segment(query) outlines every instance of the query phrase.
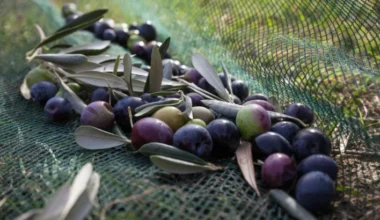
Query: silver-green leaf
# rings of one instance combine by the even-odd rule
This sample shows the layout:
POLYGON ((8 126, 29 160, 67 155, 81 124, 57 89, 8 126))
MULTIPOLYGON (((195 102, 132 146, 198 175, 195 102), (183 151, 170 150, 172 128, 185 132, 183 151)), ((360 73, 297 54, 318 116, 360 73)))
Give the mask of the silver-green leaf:
POLYGON ((70 103, 75 111, 76 111, 80 116, 84 109, 87 105, 72 91, 69 86, 67 86, 59 76, 57 73, 55 73, 58 79, 58 83, 59 83, 61 90, 62 88, 62 93, 63 97, 67 99, 70 103))
POLYGON ((292 197, 282 190, 276 189, 272 189, 269 193, 270 196, 282 207, 288 212, 288 214, 299 220, 306 220, 304 219, 310 220, 314 220, 318 219, 316 218, 299 204, 292 197))
POLYGON ((93 23, 97 21, 102 18, 104 14, 109 10, 105 9, 98 9, 100 10, 95 10, 87 13, 80 16, 72 22, 69 23, 65 25, 59 29, 52 35, 51 36, 46 38, 37 45, 33 50, 29 52, 30 54, 34 53, 34 51, 43 46, 54 41, 64 37, 76 31, 84 28, 89 26, 93 23))
POLYGON ((93 150, 107 149, 123 145, 130 143, 130 141, 124 137, 115 134, 90 126, 79 126, 81 127, 77 128, 74 134, 75 140, 78 145, 86 149, 93 150))
POLYGON ((157 155, 161 156, 165 156, 171 158, 177 159, 189 162, 200 165, 207 165, 208 163, 202 159, 190 153, 173 146, 161 143, 156 142, 152 142, 144 145, 138 150, 140 153, 146 156, 157 155))
POLYGON ((110 46, 111 42, 109 41, 97 41, 92 43, 84 45, 77 45, 60 51, 60 54, 74 54, 72 53, 78 54, 91 55, 95 55, 99 54, 103 52, 110 46))
POLYGON ((30 100, 31 96, 30 91, 30 89, 27 84, 26 77, 27 76, 25 76, 22 83, 20 87, 20 91, 22 95, 25 98, 23 99, 30 100))
POLYGON ((183 113, 183 114, 187 121, 193 119, 192 106, 192 101, 190 97, 188 96, 184 96, 185 103, 185 107, 186 107, 184 112, 183 113))
POLYGON ((150 159, 154 165, 155 165, 159 168, 167 172, 177 174, 189 174, 198 173, 206 171, 214 171, 222 169, 220 167, 205 165, 200 165, 193 163, 181 160, 175 159, 169 157, 156 155, 151 155, 150 159))
POLYGON ((36 56, 35 55, 35 59, 38 59, 56 64, 65 65, 76 65, 81 64, 87 62, 87 57, 81 54, 41 54, 36 56))
POLYGON ((210 100, 201 100, 202 103, 207 107, 220 114, 229 118, 236 118, 238 112, 243 106, 231 103, 223 102, 224 101, 210 100))
POLYGON ((114 61, 116 60, 116 57, 108 55, 99 55, 95 56, 89 56, 87 57, 89 62, 100 64, 107 62, 114 61))
POLYGON ((258 195, 259 196, 260 196, 260 192, 257 186, 255 173, 252 155, 252 147, 250 142, 242 141, 241 145, 240 145, 236 151, 236 156, 239 166, 244 178, 251 187, 255 190, 258 195))
POLYGON ((162 58, 165 57, 165 56, 170 45, 170 39, 172 38, 168 37, 162 44, 159 49, 160 54, 162 58))
POLYGON ((179 105, 183 103, 183 99, 169 99, 171 100, 166 100, 149 103, 138 107, 138 108, 135 109, 136 112, 134 116, 136 117, 140 117, 145 116, 152 114, 159 109, 168 106, 175 106, 179 105))
POLYGON ((59 219, 59 218, 65 207, 69 199, 70 191, 70 184, 66 183, 58 189, 46 203, 40 215, 38 215, 37 219, 45 220, 52 219, 59 219))
POLYGON ((127 91, 128 89, 126 82, 119 77, 108 73, 105 73, 93 71, 89 71, 87 72, 83 72, 76 74, 70 75, 69 78, 73 79, 79 82, 98 87, 108 87, 108 85, 113 89, 118 89, 122 90, 127 91))
POLYGON ((55 65, 69 72, 73 73, 77 73, 89 71, 93 71, 101 66, 101 65, 95 63, 89 62, 84 62, 86 63, 76 64, 77 65, 73 64, 73 65, 71 64, 61 65, 59 64, 55 65))
POLYGON ((163 77, 163 72, 161 54, 160 56, 159 50, 157 47, 153 47, 151 59, 151 66, 150 73, 148 77, 147 82, 149 82, 149 92, 155 92, 160 91, 163 77))
POLYGON ((225 63, 222 63, 222 67, 223 71, 227 86, 227 88, 226 88, 231 95, 233 94, 231 80, 230 75, 227 69, 224 64, 225 63))
POLYGON ((173 69, 172 64, 173 63, 169 62, 165 64, 163 68, 163 77, 164 79, 168 79, 170 80, 172 79, 173 69))
POLYGON ((197 69, 199 72, 206 80, 216 91, 220 97, 224 100, 229 102, 230 100, 229 95, 224 86, 221 80, 207 59, 202 55, 198 53, 194 53, 192 57, 192 63, 195 69, 197 69))
POLYGON ((133 91, 132 74, 132 62, 131 58, 129 54, 125 54, 123 59, 124 71, 124 80, 127 84, 130 95, 134 95, 133 91))

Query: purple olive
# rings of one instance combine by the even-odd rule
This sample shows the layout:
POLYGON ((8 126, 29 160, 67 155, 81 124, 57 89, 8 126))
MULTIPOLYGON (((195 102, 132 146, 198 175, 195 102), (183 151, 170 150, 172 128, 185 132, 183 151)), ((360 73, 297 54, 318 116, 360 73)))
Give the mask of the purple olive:
POLYGON ((293 103, 295 104, 291 104, 284 112, 284 114, 297 118, 304 122, 304 123, 309 124, 313 123, 314 119, 314 114, 312 109, 310 106, 300 103, 293 103))
MULTIPOLYGON (((136 114, 135 113, 135 109, 145 103, 141 98, 137 97, 125 97, 117 102, 113 109, 115 116, 115 120, 120 127, 126 132, 130 132, 131 128, 129 116, 128 107, 130 107, 132 115, 136 114)), ((139 119, 132 116, 133 122, 135 122, 139 119)))
POLYGON ((173 140, 173 132, 171 128, 165 123, 157 118, 148 117, 138 120, 134 125, 131 134, 131 141, 133 146, 138 150, 142 145, 153 142, 157 142, 171 145, 173 140))
POLYGON ((326 174, 322 172, 318 171, 313 171, 308 173, 301 177, 296 186, 295 194, 296 200, 298 203, 308 210, 312 212, 321 212, 326 211, 329 207, 333 199, 335 193, 335 189, 333 180, 326 174))
POLYGON ((186 81, 191 82, 195 84, 197 84, 200 79, 203 78, 202 75, 195 69, 193 68, 189 70, 185 73, 184 78, 186 81))
POLYGON ((100 101, 96 101, 91 103, 83 110, 83 111, 81 115, 81 124, 84 125, 88 125, 96 127, 100 129, 106 130, 113 126, 114 120, 114 114, 112 111, 112 106, 106 102, 100 101))
POLYGON ((320 130, 316 128, 306 128, 299 131, 294 139, 292 146, 293 148, 294 155, 297 162, 299 162, 311 155, 315 154, 319 154, 330 155, 331 151, 331 142, 329 138, 320 130))
POLYGON ((91 99, 91 102, 100 101, 108 102, 109 100, 109 93, 106 89, 102 88, 97 88, 97 89, 93 91, 91 99))
POLYGON ((331 157, 321 154, 314 154, 301 161, 301 162, 298 166, 297 171, 298 169, 298 176, 302 176, 306 174, 307 173, 314 171, 320 171, 325 173, 330 176, 331 180, 336 180, 338 171, 338 168, 336 163, 331 157))
POLYGON ((112 29, 107 29, 103 32, 102 39, 104 40, 113 41, 113 43, 116 39, 116 32, 112 29))
POLYGON ((139 35, 143 37, 147 42, 152 41, 156 39, 157 34, 155 28, 150 21, 147 21, 147 22, 143 24, 138 27, 139 33, 139 35))
POLYGON ((195 106, 203 106, 202 102, 200 101, 204 99, 202 96, 197 93, 192 92, 192 93, 185 94, 192 99, 192 105, 195 106))
POLYGON ((72 113, 72 107, 70 103, 65 99, 61 97, 54 97, 50 99, 49 99, 44 108, 44 110, 47 116, 54 121, 63 121, 69 119, 72 113))
POLYGON ((264 183, 266 187, 273 188, 288 188, 293 182, 296 178, 297 171, 295 163, 291 159, 290 157, 285 154, 279 153, 275 153, 267 157, 262 166, 261 172, 261 176, 264 183))
POLYGON ((44 104, 51 98, 55 96, 58 90, 56 85, 50 82, 46 81, 40 81, 40 82, 33 84, 33 85, 30 90, 32 100, 39 103, 44 104))
POLYGON ((265 95, 260 93, 256 93, 256 94, 251 95, 244 99, 243 103, 244 103, 251 100, 261 100, 268 101, 268 97, 265 95))
POLYGON ((190 124, 182 127, 174 134, 173 139, 173 145, 181 149, 192 153, 198 156, 203 158, 207 158, 211 154, 213 146, 212 138, 207 130, 203 127, 199 125, 194 124, 190 124))
POLYGON ((244 100, 249 94, 249 89, 247 83, 241 80, 235 80, 231 85, 233 94, 237 96, 240 100, 244 100))

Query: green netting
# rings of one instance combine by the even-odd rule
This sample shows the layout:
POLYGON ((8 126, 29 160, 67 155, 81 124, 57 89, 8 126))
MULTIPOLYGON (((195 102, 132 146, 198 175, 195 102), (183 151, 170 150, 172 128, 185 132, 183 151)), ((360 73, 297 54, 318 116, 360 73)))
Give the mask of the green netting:
MULTIPOLYGON (((83 12, 102 7, 110 8, 108 16, 120 22, 127 22, 152 20, 159 31, 159 40, 172 37, 171 54, 183 63, 190 65, 190 55, 196 51, 203 53, 220 71, 220 61, 224 61, 232 74, 249 83, 251 90, 279 97, 282 105, 286 106, 290 102, 301 102, 311 105, 317 114, 316 124, 332 138, 334 149, 334 157, 339 165, 339 177, 337 183, 345 191, 339 193, 330 212, 324 218, 377 219, 375 209, 379 210, 379 160, 376 154, 379 148, 379 99, 380 35, 378 24, 380 20, 380 3, 374 0, 362 1, 345 0, 325 1, 299 0, 246 0, 196 0, 192 1, 112 0, 85 1, 79 0, 78 6, 83 12)), ((44 117, 42 107, 24 100, 19 92, 19 86, 28 69, 24 54, 39 41, 33 23, 39 23, 48 34, 63 24, 59 9, 63 1, 32 1, 14 0, 0 2, 0 97, 0 219, 11 219, 28 210, 42 207, 50 194, 77 173, 78 169, 88 162, 93 162, 95 170, 101 174, 101 184, 98 196, 99 203, 93 210, 89 219, 98 219, 103 209, 107 208, 106 219, 142 218, 147 219, 206 219, 234 219, 243 218, 288 219, 286 212, 265 196, 260 199, 243 179, 234 160, 218 161, 228 168, 224 171, 197 175, 181 176, 165 174, 151 164, 144 156, 130 152, 122 147, 105 151, 89 152, 78 147, 72 135, 79 123, 77 117, 64 124, 51 123, 44 117), (111 205, 118 198, 120 203, 111 205)), ((64 39, 70 43, 90 42, 94 37, 82 31, 64 39)), ((126 53, 121 47, 114 46, 106 53, 115 54, 126 53)))

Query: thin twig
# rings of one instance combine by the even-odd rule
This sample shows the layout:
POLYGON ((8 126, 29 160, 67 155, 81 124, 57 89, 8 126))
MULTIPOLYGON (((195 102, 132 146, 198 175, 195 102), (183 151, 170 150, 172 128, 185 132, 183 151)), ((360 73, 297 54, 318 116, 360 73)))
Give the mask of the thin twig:
MULTIPOLYGON (((380 153, 376 152, 369 152, 363 151, 349 150, 345 150, 344 153, 345 154, 357 155, 362 156, 375 156, 380 157, 380 153)), ((338 154, 343 153, 339 150, 333 150, 333 152, 338 154)))

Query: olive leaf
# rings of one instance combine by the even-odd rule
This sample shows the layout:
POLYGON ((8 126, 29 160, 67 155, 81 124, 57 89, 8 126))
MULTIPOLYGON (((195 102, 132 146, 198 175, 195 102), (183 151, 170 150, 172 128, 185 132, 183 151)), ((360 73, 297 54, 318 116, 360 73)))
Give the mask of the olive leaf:
POLYGON ((269 195, 282 207, 288 212, 288 214, 292 216, 297 219, 302 220, 306 219, 309 220, 316 220, 316 218, 299 204, 292 197, 282 190, 278 189, 274 189, 270 190, 269 195))
POLYGON ((116 76, 108 73, 105 73, 93 71, 89 71, 87 72, 83 72, 76 74, 75 74, 68 76, 70 78, 82 83, 98 87, 108 87, 108 83, 112 89, 120 89, 126 91, 128 90, 126 82, 119 77, 116 76))
POLYGON ((157 92, 151 93, 149 93, 153 96, 164 96, 173 95, 178 93, 178 91, 164 91, 162 90, 157 92))
POLYGON ((232 88, 231 84, 232 86, 230 75, 228 71, 223 62, 222 63, 222 67, 224 75, 226 82, 227 90, 232 96, 233 94, 232 88))
POLYGON ((138 151, 142 154, 146 156, 157 155, 161 156, 165 156, 171 158, 177 159, 189 162, 200 165, 207 165, 208 163, 202 159, 190 153, 173 146, 161 143, 156 142, 152 142, 142 146, 138 151))
POLYGON ((120 63, 120 55, 118 55, 116 60, 115 63, 114 69, 113 72, 114 75, 117 75, 118 69, 118 67, 120 63))
POLYGON ((170 45, 170 40, 171 38, 169 37, 166 39, 165 40, 160 47, 159 50, 161 57, 161 58, 165 57, 165 56, 170 45))
POLYGON ((164 79, 168 79, 170 80, 172 79, 173 69, 172 64, 173 63, 169 62, 165 64, 163 68, 163 77, 164 79))
POLYGON ((14 219, 16 220, 32 220, 36 219, 36 217, 43 211, 40 209, 34 209, 29 211, 25 213, 24 213, 19 216, 14 219))
POLYGON ((64 99, 65 98, 69 101, 73 108, 80 116, 86 106, 86 105, 70 88, 70 87, 65 84, 58 74, 54 71, 55 75, 57 76, 59 85, 62 91, 62 95, 64 99))
POLYGON ((260 196, 260 192, 257 186, 256 181, 255 173, 252 156, 252 147, 250 142, 242 141, 242 142, 236 151, 236 156, 239 166, 244 178, 251 187, 255 190, 258 195, 259 196, 260 196))
POLYGON ((78 54, 91 55, 95 55, 99 54, 103 52, 110 46, 111 42, 109 41, 97 41, 92 43, 84 45, 79 45, 73 46, 69 48, 62 50, 58 53, 62 54, 78 54))
POLYGON ((75 140, 78 145, 86 149, 92 150, 107 149, 131 143, 130 142, 130 140, 125 137, 108 132, 91 126, 81 126, 76 129, 76 130, 74 134, 75 140))
POLYGON ((99 64, 107 62, 114 61, 116 60, 116 57, 111 56, 107 55, 99 55, 95 56, 89 56, 87 57, 89 62, 95 63, 99 64))
POLYGON ((221 80, 207 59, 202 55, 198 53, 194 53, 192 56, 192 63, 195 69, 199 71, 199 72, 206 80, 216 91, 221 98, 226 101, 230 102, 230 98, 221 80))
POLYGON ((183 103, 183 98, 179 99, 165 100, 162 101, 154 102, 143 105, 135 109, 135 113, 136 112, 134 116, 136 117, 140 117, 152 114, 159 109, 163 107, 170 106, 175 106, 179 105, 183 103))
POLYGON ((30 100, 31 96, 30 91, 30 89, 27 84, 26 76, 25 76, 22 83, 20 87, 20 91, 22 95, 25 98, 23 99, 30 100))
POLYGON ((49 48, 50 50, 57 49, 64 49, 72 47, 74 45, 61 43, 60 44, 56 44, 52 46, 49 48))
POLYGON ((84 14, 80 16, 76 19, 57 30, 54 34, 49 37, 46 38, 33 48, 32 51, 31 51, 27 53, 33 54, 35 50, 47 44, 64 37, 76 31, 84 28, 89 26, 93 23, 97 21, 102 18, 104 14, 109 10, 106 9, 98 9, 100 10, 95 10, 84 14))
POLYGON ((277 112, 267 111, 272 121, 273 122, 275 123, 281 121, 290 121, 296 124, 301 128, 305 128, 309 126, 311 126, 304 123, 304 122, 297 118, 280 113, 277 112))
MULTIPOLYGON (((190 97, 184 95, 184 97, 186 108, 184 112, 183 113, 184 116, 187 121, 193 119, 192 106, 192 101, 190 97)), ((182 96, 183 94, 181 90, 182 96)))
POLYGON ((92 174, 93 172, 93 168, 91 163, 88 163, 83 166, 74 179, 72 184, 70 188, 69 197, 59 219, 66 219, 66 218, 70 211, 75 205, 80 196, 84 193, 86 193, 86 191, 88 184, 91 179, 92 174))
POLYGON ((146 82, 147 87, 143 88, 145 92, 155 92, 160 90, 163 78, 163 72, 161 54, 160 56, 159 49, 155 46, 154 46, 152 51, 151 62, 151 68, 148 76, 146 82))
POLYGON ((70 184, 66 183, 58 189, 50 199, 46 202, 45 206, 41 212, 36 219, 59 219, 59 218, 65 207, 69 199, 70 191, 70 184))
POLYGON ((276 112, 282 112, 282 110, 279 102, 276 97, 272 96, 271 95, 268 99, 268 103, 269 101, 273 106, 276 112))
POLYGON ((229 118, 236 118, 238 112, 243 106, 231 103, 223 102, 225 101, 209 100, 201 100, 202 103, 207 107, 220 114, 229 118))
POLYGON ((36 56, 35 55, 35 59, 38 59, 56 64, 65 65, 74 65, 81 64, 87 62, 87 57, 81 54, 41 54, 36 56))
POLYGON ((94 63, 90 62, 86 62, 84 63, 73 65, 63 65, 57 64, 55 65, 69 72, 74 73, 78 73, 88 71, 93 71, 101 66, 101 65, 94 63))
POLYGON ((223 101, 224 100, 217 96, 216 96, 213 94, 205 90, 204 90, 196 85, 197 84, 187 82, 186 80, 178 79, 176 79, 180 82, 188 86, 187 87, 187 88, 196 93, 197 93, 203 97, 207 99, 219 100, 223 101))
POLYGON ((143 64, 141 63, 133 63, 132 66, 134 67, 141 68, 143 64))
POLYGON ((123 59, 124 71, 124 80, 127 84, 130 95, 133 96, 134 94, 133 90, 132 75, 132 62, 131 58, 129 54, 125 54, 123 59))
POLYGON ((75 204, 70 210, 70 211, 65 218, 66 219, 85 219, 85 218, 89 213, 90 212, 100 186, 100 176, 97 172, 93 172, 87 185, 87 187, 85 191, 80 195, 75 204))
MULTIPOLYGON (((34 59, 36 55, 41 54, 42 54, 42 48, 37 48, 39 49, 34 50, 32 54, 29 57, 27 52, 27 55, 26 60, 29 62, 33 60, 34 59)), ((42 28, 37 24, 35 24, 35 28, 36 28, 40 36, 40 42, 42 42, 46 37, 46 36, 42 28)))
POLYGON ((117 99, 121 99, 127 97, 128 97, 128 95, 120 91, 114 90, 113 91, 113 92, 115 96, 117 99))
POLYGON ((211 165, 201 165, 181 160, 168 157, 165 156, 153 155, 150 158, 150 159, 154 165, 167 172, 177 174, 187 174, 198 173, 206 171, 215 171, 220 170, 223 168, 211 165))

